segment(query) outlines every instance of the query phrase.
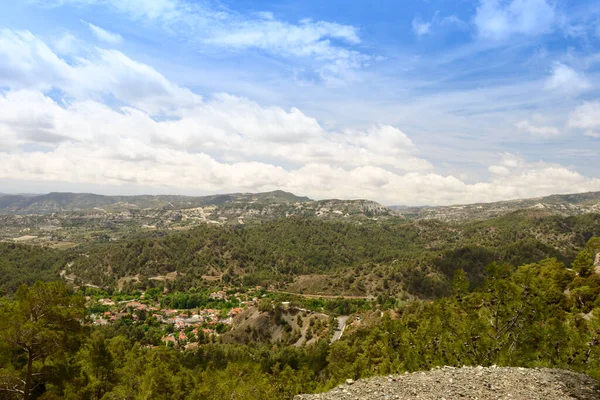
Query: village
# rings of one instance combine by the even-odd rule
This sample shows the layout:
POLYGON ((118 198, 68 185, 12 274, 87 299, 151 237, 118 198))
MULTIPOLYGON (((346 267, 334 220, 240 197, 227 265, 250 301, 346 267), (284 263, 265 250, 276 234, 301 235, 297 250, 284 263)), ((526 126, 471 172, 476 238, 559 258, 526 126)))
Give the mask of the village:
MULTIPOLYGON (((89 314, 89 324, 93 326, 138 327, 149 337, 145 344, 150 347, 168 346, 180 349, 191 350, 201 344, 222 342, 227 335, 231 341, 243 341, 262 336, 257 330, 264 329, 263 323, 257 323, 265 311, 273 311, 272 316, 280 327, 271 326, 273 339, 290 341, 298 346, 316 341, 321 337, 328 336, 332 342, 340 339, 349 320, 349 316, 341 315, 336 317, 322 307, 318 306, 307 309, 278 297, 278 292, 258 286, 248 289, 239 289, 225 286, 225 287, 184 292, 164 293, 158 287, 128 295, 117 293, 111 296, 103 292, 86 292, 86 304, 89 314)), ((361 323, 361 316, 355 315, 353 321, 355 325, 361 323)))
POLYGON ((155 293, 143 292, 138 295, 127 296, 127 299, 121 300, 122 295, 110 296, 90 295, 86 296, 86 304, 90 313, 89 318, 90 324, 96 326, 114 324, 144 324, 149 326, 160 327, 165 331, 161 339, 162 344, 182 348, 187 348, 193 343, 216 342, 220 335, 230 330, 234 317, 247 308, 257 306, 260 298, 266 296, 262 287, 258 286, 252 290, 242 293, 231 288, 227 287, 207 293, 203 298, 208 301, 201 302, 196 307, 174 308, 168 307, 174 299, 155 293))

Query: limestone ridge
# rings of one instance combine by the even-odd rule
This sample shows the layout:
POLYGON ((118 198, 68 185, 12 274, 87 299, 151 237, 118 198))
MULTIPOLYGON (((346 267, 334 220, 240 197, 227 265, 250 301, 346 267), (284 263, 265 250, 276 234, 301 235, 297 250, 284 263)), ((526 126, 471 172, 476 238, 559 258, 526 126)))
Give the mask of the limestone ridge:
POLYGON ((458 368, 450 367, 436 368, 426 372, 405 373, 404 375, 393 375, 356 381, 350 380, 327 393, 295 396, 294 400, 377 400, 408 399, 440 400, 475 399, 483 400, 500 399, 557 400, 567 399, 596 400, 600 399, 600 387, 597 381, 585 375, 564 370, 540 368, 533 369, 501 367, 492 366, 487 368, 479 366, 458 368))

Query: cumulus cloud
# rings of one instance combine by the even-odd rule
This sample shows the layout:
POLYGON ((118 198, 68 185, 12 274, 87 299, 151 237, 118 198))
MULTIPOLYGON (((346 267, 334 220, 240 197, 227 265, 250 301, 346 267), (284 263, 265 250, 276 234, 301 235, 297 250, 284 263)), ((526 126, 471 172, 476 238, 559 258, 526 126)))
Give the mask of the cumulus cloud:
POLYGON ((54 85, 62 85, 68 78, 69 66, 62 60, 43 42, 27 31, 18 32, 2 28, 0 32, 0 57, 3 61, 0 65, 0 86, 9 87, 14 89, 32 87, 42 90, 49 90, 54 85))
POLYGON ((515 164, 512 156, 500 166, 491 166, 490 170, 494 175, 490 182, 477 183, 472 185, 478 189, 484 189, 490 192, 489 196, 496 196, 504 198, 519 198, 543 196, 552 193, 569 193, 596 190, 600 187, 600 179, 594 178, 587 178, 575 171, 560 165, 541 162, 533 163, 528 163, 521 160, 515 164))
POLYGON ((119 44, 124 40, 120 34, 111 32, 101 28, 93 24, 88 22, 82 21, 83 23, 87 24, 89 28, 95 37, 99 40, 114 45, 119 44))
POLYGON ((223 158, 259 159, 267 157, 281 162, 333 164, 341 166, 361 166, 376 165, 411 171, 431 169, 431 164, 415 155, 416 150, 411 140, 399 129, 389 126, 376 126, 364 131, 333 132, 323 129, 315 119, 306 116, 298 109, 284 110, 277 107, 264 108, 253 102, 228 95, 220 95, 184 113, 180 119, 158 121, 142 111, 126 107, 115 110, 94 101, 71 102, 64 108, 39 92, 27 91, 7 92, 0 100, 0 106, 8 112, 0 120, 6 140, 19 143, 44 143, 57 144, 72 142, 88 146, 104 146, 103 150, 120 159, 148 159, 153 146, 194 153, 211 153, 223 158))
POLYGON ((227 94, 218 94, 201 98, 188 89, 178 86, 149 66, 131 59, 119 51, 91 48, 72 63, 67 62, 31 33, 4 30, 0 34, 0 85, 5 88, 0 95, 0 178, 28 181, 55 181, 107 185, 136 185, 178 191, 226 192, 282 189, 315 197, 370 198, 389 204, 442 204, 481 201, 600 189, 600 180, 587 178, 561 165, 529 162, 512 154, 501 154, 501 163, 489 166, 491 179, 469 184, 455 176, 436 171, 407 134, 397 127, 381 124, 362 129, 329 130, 300 109, 265 106, 244 98, 227 94), (155 116, 169 109, 169 117, 155 116))
POLYGON ((591 88, 591 84, 583 75, 567 65, 561 63, 557 63, 553 66, 551 76, 546 80, 545 87, 547 90, 556 91, 568 95, 576 95, 591 88))
POLYGON ((480 0, 475 17, 474 21, 480 36, 485 39, 498 40, 503 40, 515 34, 530 35, 534 36, 548 33, 552 31, 556 22, 556 13, 554 4, 546 0, 480 0))
POLYGON ((25 180, 52 181, 122 185, 139 185, 179 190, 192 190, 196 188, 206 192, 254 191, 282 189, 304 194, 317 198, 371 198, 390 204, 445 204, 495 200, 600 189, 600 180, 586 178, 576 172, 560 166, 539 163, 522 165, 522 167, 490 166, 494 175, 489 181, 468 184, 453 176, 446 176, 430 172, 411 172, 400 174, 377 166, 364 166, 349 168, 325 164, 307 164, 290 169, 264 162, 221 162, 206 154, 198 154, 172 149, 141 146, 137 143, 120 143, 121 158, 110 152, 71 143, 64 143, 51 152, 0 153, 0 177, 25 180), (136 157, 124 157, 129 152, 136 157))
POLYGON ((596 137, 600 137, 600 101, 595 101, 591 102, 586 102, 579 106, 572 112, 570 113, 568 123, 569 127, 582 129, 587 136, 596 137))
POLYGON ((77 57, 74 63, 70 64, 49 48, 47 44, 28 31, 16 31, 5 29, 0 31, 0 58, 4 60, 0 67, 0 86, 16 89, 34 89, 46 91, 56 88, 63 90, 72 97, 94 99, 110 94, 115 96, 118 100, 152 113, 161 113, 192 106, 201 100, 199 96, 171 82, 150 66, 134 61, 119 51, 96 48, 90 48, 88 57, 77 57))
POLYGON ((326 131, 314 120, 295 110, 265 109, 251 102, 229 96, 209 101, 202 109, 192 113, 199 118, 186 117, 176 121, 156 121, 140 110, 124 108, 119 111, 92 101, 74 102, 63 108, 53 100, 36 91, 17 91, 4 94, 0 102, 0 108, 10 111, 0 117, 0 138, 2 143, 13 142, 15 146, 0 153, 0 178, 97 184, 150 186, 174 191, 199 189, 205 192, 253 191, 283 189, 316 197, 371 198, 390 204, 443 204, 493 200, 600 189, 600 180, 587 178, 562 166, 542 163, 529 163, 514 154, 503 154, 501 164, 488 167, 493 176, 489 181, 468 184, 456 177, 433 172, 428 162, 413 156, 417 149, 409 137, 395 127, 375 126, 365 131, 347 131, 343 135, 326 131), (24 143, 41 143, 51 146, 47 151, 19 151, 24 143), (248 117, 260 122, 258 126, 267 126, 266 133, 249 125, 247 131, 239 128, 247 125, 248 117), (239 151, 239 161, 225 161, 225 156, 239 151), (297 166, 283 167, 284 161, 296 161, 297 166))

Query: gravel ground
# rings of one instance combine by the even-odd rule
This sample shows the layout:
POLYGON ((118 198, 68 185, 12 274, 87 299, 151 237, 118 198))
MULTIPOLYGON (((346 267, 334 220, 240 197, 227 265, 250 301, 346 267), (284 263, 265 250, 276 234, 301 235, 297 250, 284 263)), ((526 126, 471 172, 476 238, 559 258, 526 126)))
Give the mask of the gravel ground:
POLYGON ((585 375, 563 370, 539 368, 534 369, 518 368, 491 367, 485 368, 480 366, 456 368, 450 367, 437 368, 427 372, 416 372, 411 374, 393 375, 356 381, 350 380, 327 393, 295 396, 294 400, 374 400, 419 399, 451 400, 458 399, 511 399, 546 400, 569 399, 586 399, 600 400, 600 389, 599 382, 585 375))

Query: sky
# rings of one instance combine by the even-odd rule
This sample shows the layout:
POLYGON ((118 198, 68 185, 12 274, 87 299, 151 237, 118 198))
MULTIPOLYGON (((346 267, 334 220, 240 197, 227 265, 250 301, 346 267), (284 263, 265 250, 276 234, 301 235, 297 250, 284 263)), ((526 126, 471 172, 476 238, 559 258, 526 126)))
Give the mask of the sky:
POLYGON ((284 190, 314 198, 371 199, 386 205, 443 205, 535 197, 558 193, 600 191, 600 2, 593 0, 317 0, 207 0, 0 0, 0 193, 65 191, 110 194, 204 194, 284 190))

